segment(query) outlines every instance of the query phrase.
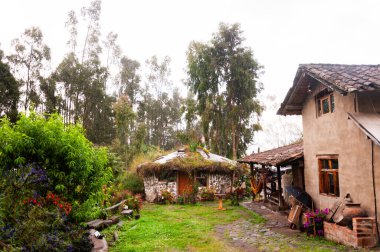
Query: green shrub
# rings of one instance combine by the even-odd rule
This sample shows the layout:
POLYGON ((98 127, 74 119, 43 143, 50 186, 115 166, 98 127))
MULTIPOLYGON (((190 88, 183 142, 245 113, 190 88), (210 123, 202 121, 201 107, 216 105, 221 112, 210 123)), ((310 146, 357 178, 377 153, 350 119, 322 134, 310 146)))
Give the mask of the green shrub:
POLYGON ((200 193, 200 196, 202 200, 207 201, 213 201, 215 198, 215 190, 211 188, 203 188, 200 193))
POLYGON ((127 190, 133 193, 134 194, 143 194, 144 192, 144 183, 142 178, 136 173, 129 173, 129 171, 121 181, 123 189, 127 190))
POLYGON ((102 186, 109 184, 113 176, 106 148, 95 148, 92 143, 85 138, 82 127, 78 125, 64 125, 59 115, 52 115, 48 119, 33 112, 29 116, 21 115, 19 120, 15 124, 11 124, 7 119, 1 119, 0 126, 0 240, 11 245, 13 248, 37 251, 86 251, 89 245, 84 230, 75 223, 97 217, 102 214, 103 204, 107 196, 102 190, 102 186))
POLYGON ((172 204, 174 202, 174 198, 175 198, 173 194, 167 190, 161 190, 161 197, 159 199, 159 203, 168 204, 172 204))

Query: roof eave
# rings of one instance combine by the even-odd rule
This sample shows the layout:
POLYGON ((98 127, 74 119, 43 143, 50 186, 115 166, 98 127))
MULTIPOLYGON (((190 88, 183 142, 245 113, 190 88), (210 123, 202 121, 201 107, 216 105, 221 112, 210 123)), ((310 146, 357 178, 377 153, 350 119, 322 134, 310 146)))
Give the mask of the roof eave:
POLYGON ((289 103, 294 95, 301 84, 300 84, 305 77, 308 76, 314 79, 320 83, 337 92, 344 96, 347 95, 348 92, 338 87, 333 83, 327 81, 321 78, 310 72, 302 65, 300 65, 298 69, 295 77, 293 82, 293 86, 290 88, 281 105, 277 112, 277 115, 302 115, 302 112, 303 106, 299 107, 298 105, 296 108, 292 105, 289 104, 289 103))

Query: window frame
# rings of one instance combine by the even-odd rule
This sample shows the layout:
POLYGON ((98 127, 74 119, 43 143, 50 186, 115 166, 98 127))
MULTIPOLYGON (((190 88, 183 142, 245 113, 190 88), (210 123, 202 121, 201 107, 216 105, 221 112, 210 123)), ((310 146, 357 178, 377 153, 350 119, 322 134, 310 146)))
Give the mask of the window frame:
POLYGON ((337 157, 335 156, 324 156, 318 158, 318 164, 319 186, 319 192, 321 195, 325 195, 329 196, 338 197, 340 196, 339 179, 339 161, 337 157), (330 175, 334 176, 333 177, 333 185, 334 189, 331 193, 330 182, 330 175), (333 162, 335 159, 338 168, 334 168, 333 162), (328 168, 324 167, 323 165, 324 161, 327 161, 328 168))
POLYGON ((319 117, 330 113, 334 113, 335 111, 335 98, 333 93, 332 92, 325 94, 327 93, 323 92, 316 96, 316 104, 317 116, 319 117), (328 111, 325 111, 324 102, 325 101, 327 101, 328 111))
POLYGON ((197 181, 201 187, 205 187, 207 188, 209 184, 208 178, 208 174, 200 172, 196 172, 195 175, 195 183, 197 183, 197 181), (198 180, 205 180, 206 184, 207 185, 204 185, 198 182, 200 181, 198 180))

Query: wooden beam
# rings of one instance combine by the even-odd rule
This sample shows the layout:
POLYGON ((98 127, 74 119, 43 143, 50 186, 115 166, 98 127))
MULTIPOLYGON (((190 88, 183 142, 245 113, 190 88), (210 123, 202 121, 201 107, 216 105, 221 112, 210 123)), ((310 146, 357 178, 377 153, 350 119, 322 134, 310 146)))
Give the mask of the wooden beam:
POLYGON ((302 105, 291 105, 289 104, 285 106, 285 109, 290 110, 298 110, 296 111, 300 110, 301 111, 303 107, 302 105))

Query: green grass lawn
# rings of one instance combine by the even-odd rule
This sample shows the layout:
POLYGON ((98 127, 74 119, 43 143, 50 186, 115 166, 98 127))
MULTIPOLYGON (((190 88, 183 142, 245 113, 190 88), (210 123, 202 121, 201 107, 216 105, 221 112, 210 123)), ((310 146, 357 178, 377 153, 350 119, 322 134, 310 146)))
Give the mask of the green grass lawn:
MULTIPOLYGON (((227 210, 223 211, 217 210, 217 203, 210 204, 182 205, 161 205, 145 204, 139 220, 126 221, 122 228, 118 232, 119 240, 110 247, 110 251, 195 251, 226 251, 230 250, 227 241, 218 239, 214 234, 214 229, 216 225, 230 223, 243 217, 249 218, 252 223, 261 223, 265 221, 262 217, 242 207, 234 207, 224 204, 227 210)), ((116 227, 112 227, 104 231, 108 240, 112 240, 112 235, 116 227)))
MULTIPOLYGON (((221 211, 217 210, 217 202, 213 203, 202 203, 194 205, 166 205, 144 204, 142 211, 140 220, 126 220, 121 228, 113 226, 103 231, 109 243, 111 252, 116 251, 208 251, 216 252, 221 251, 242 251, 231 245, 231 238, 226 234, 217 236, 215 230, 216 225, 225 225, 240 219, 247 220, 252 224, 265 224, 265 219, 259 215, 240 206, 236 207, 231 206, 227 203, 224 203, 225 211, 221 211), (113 234, 116 229, 120 238, 113 244, 113 234)), ((299 234, 293 237, 285 236, 281 236, 281 238, 268 238, 260 239, 255 246, 261 251, 316 251, 320 252, 331 251, 349 251, 347 247, 330 242, 322 238, 308 237, 304 234, 299 234)), ((247 232, 244 228, 240 232, 247 232)))

